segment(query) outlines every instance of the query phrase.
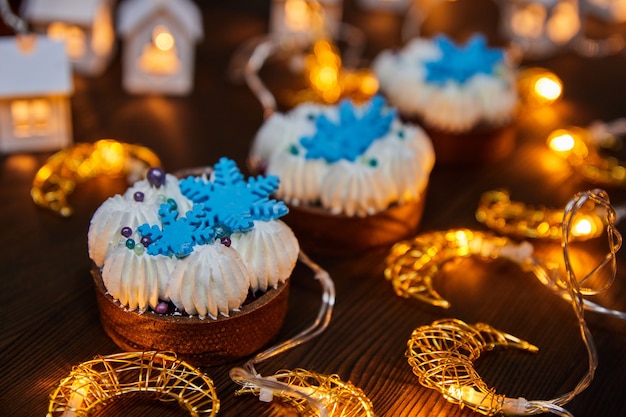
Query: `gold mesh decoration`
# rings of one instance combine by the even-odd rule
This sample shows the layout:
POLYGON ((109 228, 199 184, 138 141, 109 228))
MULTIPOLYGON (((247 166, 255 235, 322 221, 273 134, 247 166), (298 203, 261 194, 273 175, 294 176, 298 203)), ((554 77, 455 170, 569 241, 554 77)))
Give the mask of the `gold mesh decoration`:
MULTIPOLYGON (((491 229, 505 235, 526 238, 530 238, 560 240, 562 235, 563 209, 550 208, 543 206, 533 206, 511 200, 508 192, 504 190, 491 190, 482 194, 476 214, 476 219, 491 229)), ((590 201, 577 216, 575 223, 572 229, 572 239, 577 240, 585 240, 597 237, 602 234, 604 227, 602 220, 596 209, 595 204, 590 201)))
POLYGON ((122 395, 137 393, 144 393, 152 395, 160 401, 166 402, 175 401, 193 417, 216 416, 220 406, 212 380, 199 370, 183 361, 177 359, 176 354, 171 352, 127 352, 105 356, 98 356, 73 368, 69 376, 61 380, 50 399, 47 417, 61 416, 66 417, 87 417, 90 412, 122 395))
MULTIPOLYGON (((539 259, 534 254, 534 247, 529 241, 516 242, 506 237, 487 232, 465 229, 450 229, 445 231, 437 231, 421 234, 411 239, 396 243, 391 249, 385 260, 386 264, 384 275, 391 283, 397 295, 404 298, 412 298, 438 307, 449 308, 451 304, 435 290, 433 284, 442 267, 447 263, 462 258, 473 257, 487 262, 499 259, 505 259, 517 265, 523 271, 532 273, 540 282, 566 301, 572 301, 567 287, 566 278, 562 275, 556 262, 539 259)), ((626 320, 626 312, 606 308, 587 299, 584 304, 584 309, 626 320)), ((586 212, 585 206, 594 203, 587 200, 581 210, 572 221, 571 228, 575 229, 577 220, 583 218, 586 212)), ((584 295, 595 295, 599 291, 593 288, 584 287, 579 290, 584 295)), ((570 240, 576 239, 573 231, 569 233, 570 240)), ((600 224, 605 222, 598 217, 600 224)), ((606 283, 605 287, 611 284, 606 283)))
MULTIPOLYGON (((342 381, 337 374, 324 375, 300 368, 292 370, 281 370, 272 375, 271 379, 291 387, 324 404, 329 416, 354 417, 373 416, 373 406, 362 390, 351 383, 342 381)), ((316 417, 320 415, 317 409, 313 408, 305 397, 298 397, 277 389, 272 395, 279 397, 285 404, 292 406, 297 411, 299 416, 306 417, 316 417)), ((237 394, 252 393, 261 397, 265 395, 265 388, 253 387, 245 387, 236 392, 237 394)))
MULTIPOLYGON (((473 362, 484 352, 499 347, 512 347, 536 353, 537 348, 527 342, 482 323, 469 325, 458 319, 444 319, 415 329, 407 343, 406 358, 422 386, 439 391, 446 400, 488 416, 499 414, 520 416, 550 413, 564 417, 573 415, 562 407, 588 387, 592 382, 598 363, 598 354, 590 331, 584 317, 585 301, 581 287, 591 278, 600 274, 608 274, 608 283, 596 292, 606 289, 616 277, 616 253, 621 246, 621 236, 614 227, 616 214, 604 190, 591 190, 576 195, 565 207, 562 224, 562 247, 566 273, 562 280, 562 286, 573 309, 587 354, 588 370, 571 391, 549 400, 528 400, 524 398, 510 398, 498 394, 484 382, 473 366, 473 362), (589 202, 604 210, 603 221, 606 225, 606 236, 608 240, 608 252, 598 264, 582 277, 578 277, 570 259, 570 244, 572 240, 572 230, 577 216, 589 202)), ((427 256, 421 252, 420 257, 427 256)))
POLYGON ((482 323, 471 325, 457 319, 443 319, 415 329, 407 343, 406 355, 410 366, 422 385, 438 391, 450 402, 467 406, 477 412, 487 415, 502 413, 514 414, 522 410, 526 402, 522 399, 510 399, 498 394, 483 381, 473 367, 473 363, 484 351, 510 347, 532 352, 539 351, 536 346, 482 323))
POLYGON ((118 142, 110 139, 105 139, 92 143, 79 143, 58 152, 51 156, 35 175, 31 190, 31 196, 36 205, 53 210, 64 217, 70 216, 73 211, 68 202, 68 195, 72 193, 77 184, 96 177, 104 175, 113 177, 126 175, 131 183, 141 178, 148 168, 161 166, 161 162, 154 152, 148 148, 136 145, 118 142))
POLYGON ((298 258, 313 271, 322 288, 321 304, 316 318, 312 324, 292 338, 271 347, 253 357, 240 367, 233 368, 230 372, 231 379, 242 387, 236 394, 252 393, 259 396, 260 401, 270 402, 276 397, 284 403, 293 407, 303 416, 318 417, 375 417, 372 404, 362 390, 351 383, 342 381, 338 375, 326 375, 300 368, 292 370, 281 370, 270 376, 262 376, 255 370, 255 365, 293 348, 315 337, 324 331, 330 322, 335 300, 334 282, 328 273, 301 251, 298 258))
POLYGON ((604 186, 626 186, 626 164, 615 157, 607 155, 607 151, 619 149, 623 144, 622 135, 626 134, 626 119, 618 119, 608 123, 596 122, 586 128, 576 126, 556 130, 550 134, 547 140, 547 145, 552 152, 567 161, 571 168, 584 178, 592 183, 604 186))

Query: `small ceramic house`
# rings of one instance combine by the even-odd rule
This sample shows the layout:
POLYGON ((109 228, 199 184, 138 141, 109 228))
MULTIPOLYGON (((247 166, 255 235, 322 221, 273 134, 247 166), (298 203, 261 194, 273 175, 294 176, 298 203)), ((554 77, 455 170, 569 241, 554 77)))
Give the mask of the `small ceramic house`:
POLYGON ((68 53, 75 71, 87 75, 99 75, 106 69, 113 55, 115 48, 115 33, 113 25, 112 10, 114 0, 27 0, 24 4, 22 11, 23 17, 28 21, 35 32, 45 34, 52 38, 65 40, 68 53))
POLYGON ((176 95, 183 95, 189 93, 193 87, 195 56, 195 44, 203 38, 202 16, 198 7, 191 0, 125 0, 118 6, 118 31, 123 41, 122 69, 123 86, 129 93, 162 93, 176 95))
POLYGON ((2 60, 0 67, 0 152, 5 153, 58 150, 72 143, 70 95, 73 91, 71 64, 65 52, 65 46, 63 42, 40 36, 28 36, 27 40, 14 37, 0 37, 0 56, 2 60))
POLYGON ((270 33, 278 36, 291 35, 302 36, 306 38, 312 38, 319 37, 321 32, 332 37, 337 35, 341 23, 342 13, 342 0, 272 0, 270 16, 270 33))

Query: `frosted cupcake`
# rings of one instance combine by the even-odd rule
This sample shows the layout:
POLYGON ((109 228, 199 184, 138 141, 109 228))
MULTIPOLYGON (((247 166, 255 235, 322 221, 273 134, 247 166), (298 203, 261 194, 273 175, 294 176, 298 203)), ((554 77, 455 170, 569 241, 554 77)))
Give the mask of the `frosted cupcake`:
POLYGON ((106 332, 121 347, 128 350, 170 350, 199 365, 222 363, 251 354, 267 343, 281 328, 286 313, 289 278, 297 260, 299 245, 291 229, 279 219, 289 211, 284 203, 267 198, 278 188, 278 178, 270 176, 245 179, 233 161, 223 158, 213 168, 199 178, 191 176, 180 180, 156 167, 150 170, 146 179, 136 183, 123 194, 109 198, 98 209, 92 218, 88 234, 89 254, 94 266, 93 270, 102 322, 106 332))
POLYGON ((266 120, 257 133, 250 152, 251 169, 280 177, 280 184, 274 196, 287 202, 291 211, 285 218, 306 250, 339 255, 349 254, 393 244, 403 236, 414 234, 421 218, 429 176, 434 164, 434 153, 430 140, 420 127, 401 122, 395 110, 387 106, 383 97, 377 96, 361 106, 346 100, 335 106, 304 103, 285 114, 276 113, 266 120))
POLYGON ((463 45, 458 45, 444 36, 437 36, 432 39, 418 38, 411 41, 400 51, 383 51, 372 63, 373 70, 379 80, 381 91, 406 119, 416 121, 424 127, 432 138, 438 163, 462 163, 491 162, 507 155, 514 147, 514 130, 512 126, 518 103, 515 70, 503 49, 488 47, 483 35, 474 35, 463 45))

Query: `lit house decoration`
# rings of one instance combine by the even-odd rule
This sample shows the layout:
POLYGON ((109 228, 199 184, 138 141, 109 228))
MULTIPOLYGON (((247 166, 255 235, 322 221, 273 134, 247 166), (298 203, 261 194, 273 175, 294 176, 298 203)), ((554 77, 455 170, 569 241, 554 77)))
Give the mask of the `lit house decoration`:
POLYGON ((112 16, 112 10, 113 0, 28 0, 24 4, 22 11, 23 17, 28 21, 35 32, 45 34, 54 39, 60 39, 66 42, 67 53, 72 63, 74 70, 85 75, 99 75, 105 70, 109 63, 113 54, 115 46, 115 35, 112 16))
POLYGON ((567 48, 580 32, 581 27, 580 14, 578 0, 512 0, 501 2, 501 24, 502 32, 509 38, 511 42, 519 47, 524 55, 531 57, 541 57, 549 55, 560 49, 567 48))
POLYGON ((202 16, 199 9, 191 0, 124 0, 118 8, 118 31, 123 41, 123 54, 122 58, 123 72, 123 86, 128 92, 138 94, 156 92, 175 95, 183 95, 189 93, 193 86, 193 80, 195 57, 195 44, 203 38, 202 16))
POLYGON ((72 143, 70 95, 73 91, 71 65, 65 51, 65 43, 40 36, 31 35, 26 37, 0 37, 0 55, 2 59, 0 66, 0 152, 5 153, 57 150, 72 143))
POLYGON ((306 39, 317 39, 326 35, 326 37, 335 35, 338 33, 342 15, 342 0, 273 0, 270 15, 270 33, 274 35, 292 35, 301 36, 306 39))

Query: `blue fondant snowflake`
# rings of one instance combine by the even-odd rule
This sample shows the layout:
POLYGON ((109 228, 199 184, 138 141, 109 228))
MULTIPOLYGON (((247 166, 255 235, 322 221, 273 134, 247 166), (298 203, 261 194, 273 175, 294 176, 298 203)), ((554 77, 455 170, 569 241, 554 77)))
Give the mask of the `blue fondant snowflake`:
POLYGON ((305 158, 310 159, 325 159, 328 163, 333 163, 343 159, 350 161, 354 161, 366 151, 374 141, 386 135, 392 122, 396 116, 395 110, 386 108, 384 99, 380 96, 375 96, 371 101, 369 106, 363 114, 359 116, 353 103, 346 100, 342 101, 339 106, 339 122, 330 121, 323 113, 315 119, 316 132, 312 137, 301 137, 300 143, 306 150, 305 158))
POLYGON ((155 255, 175 256, 179 258, 183 258, 191 253, 195 245, 209 243, 215 237, 214 224, 213 220, 204 209, 202 205, 194 205, 192 209, 186 213, 186 217, 178 217, 179 214, 174 205, 165 203, 160 206, 158 213, 161 219, 161 227, 145 224, 139 226, 138 230, 141 235, 150 239, 150 243, 147 247, 148 254, 155 255))
POLYGON ((438 60, 425 62, 426 74, 426 81, 433 84, 444 85, 447 81, 452 80, 462 84, 476 74, 493 74, 495 66, 503 61, 504 57, 504 53, 501 49, 489 48, 487 46, 485 37, 481 35, 474 35, 465 46, 458 46, 445 36, 438 36, 433 40, 437 46, 441 51, 442 55, 438 60))
POLYGON ((201 204, 214 227, 226 228, 231 233, 248 231, 253 228, 253 220, 262 220, 266 221, 278 218, 286 214, 288 210, 284 203, 269 199, 269 197, 278 187, 279 182, 277 176, 265 176, 251 177, 246 181, 234 161, 222 157, 214 167, 213 181, 206 181, 201 178, 191 177, 181 180, 180 185, 181 192, 196 204, 201 204))

